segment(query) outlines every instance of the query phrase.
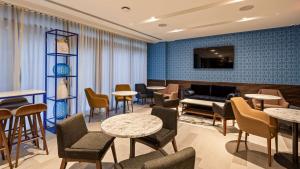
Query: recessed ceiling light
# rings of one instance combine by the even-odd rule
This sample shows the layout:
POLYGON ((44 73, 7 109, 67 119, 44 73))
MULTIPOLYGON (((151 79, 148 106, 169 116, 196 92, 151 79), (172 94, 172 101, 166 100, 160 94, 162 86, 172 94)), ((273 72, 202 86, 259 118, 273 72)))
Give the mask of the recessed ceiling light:
POLYGON ((244 6, 238 9, 241 11, 248 11, 254 8, 254 5, 248 5, 244 6))
POLYGON ((245 22, 258 19, 261 17, 245 17, 241 19, 236 21, 237 22, 245 22))
POLYGON ((229 4, 238 3, 243 1, 245 0, 230 0, 226 2, 225 3, 225 4, 229 4))
POLYGON ((223 57, 223 55, 218 55, 218 57, 223 57))
POLYGON ((131 10, 130 7, 126 6, 123 6, 121 9, 125 12, 129 12, 131 10))
POLYGON ((213 52, 217 51, 214 49, 209 50, 212 52, 213 52))
POLYGON ((220 53, 216 52, 213 54, 217 55, 220 53))
POLYGON ((148 23, 155 22, 159 20, 160 19, 153 16, 151 17, 150 18, 145 20, 144 23, 148 23))
POLYGON ((168 25, 166 24, 162 23, 157 25, 160 27, 166 27, 168 25))
POLYGON ((169 33, 175 33, 184 31, 184 29, 175 29, 168 32, 169 33))
POLYGON ((278 12, 277 11, 276 16, 279 16, 281 14, 278 12))

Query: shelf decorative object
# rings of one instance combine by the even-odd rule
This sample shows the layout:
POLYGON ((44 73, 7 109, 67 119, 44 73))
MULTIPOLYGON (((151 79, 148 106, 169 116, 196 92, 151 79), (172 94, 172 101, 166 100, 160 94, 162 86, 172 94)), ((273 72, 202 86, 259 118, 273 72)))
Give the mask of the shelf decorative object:
POLYGON ((70 75, 70 66, 67 64, 63 63, 59 63, 53 66, 53 72, 54 76, 56 74, 58 76, 66 76, 70 75))
POLYGON ((44 122, 46 122, 46 129, 51 132, 56 133, 56 125, 58 120, 62 120, 67 117, 78 112, 78 34, 67 31, 56 29, 45 32, 45 90, 47 91, 46 96, 48 105, 53 105, 53 109, 48 109, 47 114, 44 118, 44 122), (50 46, 54 44, 54 47, 50 46))

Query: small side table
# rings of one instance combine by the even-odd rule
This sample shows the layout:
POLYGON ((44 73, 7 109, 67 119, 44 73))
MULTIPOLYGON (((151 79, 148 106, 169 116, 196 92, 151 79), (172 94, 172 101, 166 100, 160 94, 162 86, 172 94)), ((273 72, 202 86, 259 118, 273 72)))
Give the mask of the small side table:
POLYGON ((123 98, 123 113, 126 113, 126 97, 130 96, 134 96, 138 93, 135 91, 115 91, 117 92, 113 92, 112 95, 118 96, 122 96, 123 98))
POLYGON ((281 98, 282 97, 272 95, 260 94, 245 94, 245 97, 253 99, 260 100, 261 104, 261 111, 265 110, 264 109, 264 100, 280 100, 281 98))

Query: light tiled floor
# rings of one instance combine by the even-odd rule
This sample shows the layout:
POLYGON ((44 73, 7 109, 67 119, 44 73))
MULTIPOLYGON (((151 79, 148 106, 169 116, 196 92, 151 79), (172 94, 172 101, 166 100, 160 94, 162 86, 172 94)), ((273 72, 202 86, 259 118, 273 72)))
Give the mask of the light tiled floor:
MULTIPOLYGON (((242 141, 239 153, 235 153, 237 135, 237 131, 235 128, 229 127, 229 132, 226 137, 222 135, 221 123, 217 123, 217 126, 202 126, 179 122, 177 140, 178 148, 181 149, 190 146, 196 148, 196 169, 247 169, 270 168, 267 164, 266 139, 250 135, 248 144, 249 150, 245 152, 245 147, 242 141)), ((19 162, 19 169, 54 169, 59 168, 61 160, 58 158, 57 149, 56 136, 50 133, 47 133, 47 141, 50 154, 46 156, 44 151, 34 149, 30 144, 23 146, 23 150, 19 162)), ((123 160, 128 158, 129 154, 129 140, 117 138, 115 142, 118 160, 123 160)), ((279 151, 291 152, 291 143, 290 136, 285 136, 279 135, 279 151)), ((91 169, 95 168, 95 164, 81 163, 68 163, 67 168, 74 169, 91 169)), ((111 151, 108 151, 103 160, 103 169, 109 169, 113 168, 113 160, 111 151)), ((93 122, 87 124, 90 130, 100 130, 100 125, 99 120, 105 115, 99 115, 94 117, 93 122)), ((135 105, 134 109, 136 113, 150 113, 151 109, 146 104, 145 106, 135 105)), ((137 143, 136 152, 137 155, 153 151, 149 148, 141 144, 137 143)), ((173 149, 170 143, 164 149, 169 153, 173 153, 173 149)), ((7 162, 0 160, 0 168, 8 168, 7 162)), ((271 168, 278 169, 282 167, 273 160, 273 164, 271 168)), ((273 145, 272 153, 274 153, 274 140, 273 145)))

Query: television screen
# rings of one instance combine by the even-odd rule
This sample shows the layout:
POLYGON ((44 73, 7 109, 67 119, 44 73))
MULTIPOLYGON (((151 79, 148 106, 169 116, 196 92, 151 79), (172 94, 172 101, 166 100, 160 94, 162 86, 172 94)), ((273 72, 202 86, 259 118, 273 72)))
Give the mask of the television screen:
POLYGON ((194 68, 233 68, 234 64, 234 46, 220 46, 222 47, 217 47, 199 48, 195 48, 194 51, 194 68))

